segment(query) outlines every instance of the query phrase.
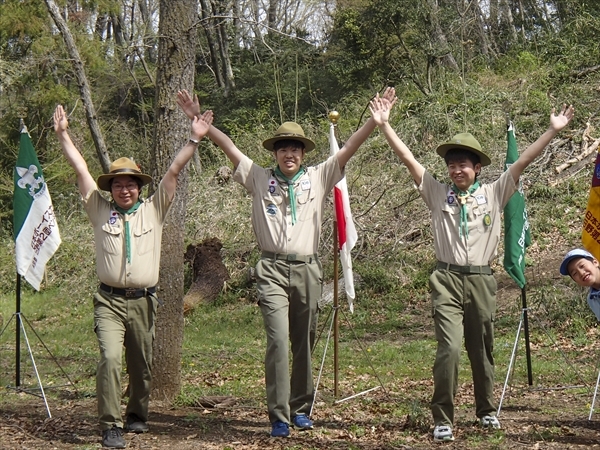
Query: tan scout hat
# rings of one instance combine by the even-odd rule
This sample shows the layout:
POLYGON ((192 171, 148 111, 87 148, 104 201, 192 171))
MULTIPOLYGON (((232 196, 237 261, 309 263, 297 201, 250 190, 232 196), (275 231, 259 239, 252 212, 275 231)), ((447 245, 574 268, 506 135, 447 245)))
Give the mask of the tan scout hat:
POLYGON ((440 156, 444 157, 449 150, 454 149, 462 149, 470 151, 478 155, 482 166, 486 166, 491 164, 491 160, 487 154, 483 152, 479 143, 470 133, 461 133, 456 135, 449 141, 444 143, 437 147, 436 151, 440 156))
POLYGON ((134 161, 126 157, 122 157, 111 163, 108 175, 106 174, 100 175, 97 180, 97 184, 99 188, 105 191, 110 191, 111 180, 117 176, 125 175, 139 178, 142 182, 142 186, 148 184, 152 181, 152 177, 142 173, 134 161))
POLYGON ((268 139, 263 142, 263 146, 268 150, 273 151, 273 147, 276 142, 282 140, 296 140, 302 142, 305 147, 305 151, 312 151, 315 147, 315 143, 311 140, 305 137, 304 131, 301 126, 294 122, 284 122, 276 131, 273 137, 268 139))

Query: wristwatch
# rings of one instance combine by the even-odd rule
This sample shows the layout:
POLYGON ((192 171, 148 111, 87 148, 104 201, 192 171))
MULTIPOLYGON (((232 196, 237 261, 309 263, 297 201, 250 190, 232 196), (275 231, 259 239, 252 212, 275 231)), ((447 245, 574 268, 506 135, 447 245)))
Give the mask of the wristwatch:
POLYGON ((199 140, 197 140, 193 138, 189 138, 189 141, 187 142, 191 143, 195 145, 199 145, 199 140))

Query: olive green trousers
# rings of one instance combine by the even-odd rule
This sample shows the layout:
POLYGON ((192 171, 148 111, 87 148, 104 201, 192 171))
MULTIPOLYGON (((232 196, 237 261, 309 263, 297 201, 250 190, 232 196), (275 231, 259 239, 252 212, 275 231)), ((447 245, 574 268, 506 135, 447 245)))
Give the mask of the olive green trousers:
POLYGON ((314 388, 311 363, 311 353, 315 339, 318 314, 318 303, 322 293, 322 267, 318 259, 312 257, 309 262, 291 261, 263 258, 256 265, 256 274, 259 303, 266 333, 265 378, 268 413, 270 422, 280 421, 287 423, 298 414, 309 414, 313 404, 314 388), (289 366, 289 341, 291 342, 292 358, 291 378, 289 366))
POLYGON ((496 408, 493 397, 494 377, 494 368, 493 349, 494 333, 493 324, 495 316, 497 283, 493 275, 459 273, 443 269, 434 271, 430 277, 430 286, 437 347, 436 357, 433 369, 434 385, 434 392, 431 403, 432 414, 435 425, 454 425, 454 399, 457 391, 459 365, 463 336, 467 353, 470 361, 473 380, 476 412, 476 416, 495 415, 496 408))

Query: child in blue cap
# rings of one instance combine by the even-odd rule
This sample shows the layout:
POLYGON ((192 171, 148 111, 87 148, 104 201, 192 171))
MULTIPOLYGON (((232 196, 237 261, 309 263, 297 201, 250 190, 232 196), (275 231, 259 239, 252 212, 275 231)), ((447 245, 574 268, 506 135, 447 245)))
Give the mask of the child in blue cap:
POLYGON ((600 322, 600 263, 591 253, 586 250, 578 248, 570 251, 566 254, 560 266, 560 273, 563 275, 569 275, 578 285, 590 288, 587 299, 588 304, 590 308, 594 313, 600 322))

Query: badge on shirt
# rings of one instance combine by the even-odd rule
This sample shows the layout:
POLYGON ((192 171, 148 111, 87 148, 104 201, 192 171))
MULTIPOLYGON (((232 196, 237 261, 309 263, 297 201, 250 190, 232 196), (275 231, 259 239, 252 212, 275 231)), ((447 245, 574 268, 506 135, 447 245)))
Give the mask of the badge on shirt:
POLYGON ((275 204, 271 203, 267 205, 266 210, 267 214, 272 215, 276 215, 277 210, 277 206, 275 204))
POLYGON ((304 191, 310 190, 311 186, 311 184, 310 180, 302 180, 301 185, 301 189, 304 191))
POLYGON ((483 222, 486 227, 488 227, 490 226, 492 222, 491 217, 489 213, 486 213, 483 218, 483 222))
POLYGON ((268 190, 272 195, 276 190, 277 184, 278 184, 276 179, 274 177, 270 177, 268 181, 268 190))
POLYGON ((110 225, 114 225, 117 221, 118 215, 117 211, 113 210, 110 211, 110 216, 108 222, 110 225))
POLYGON ((454 191, 451 189, 450 189, 447 194, 447 204, 450 205, 454 206, 456 203, 456 197, 454 191))
POLYGON ((475 196, 476 202, 479 205, 488 203, 487 202, 485 195, 481 194, 475 196))

